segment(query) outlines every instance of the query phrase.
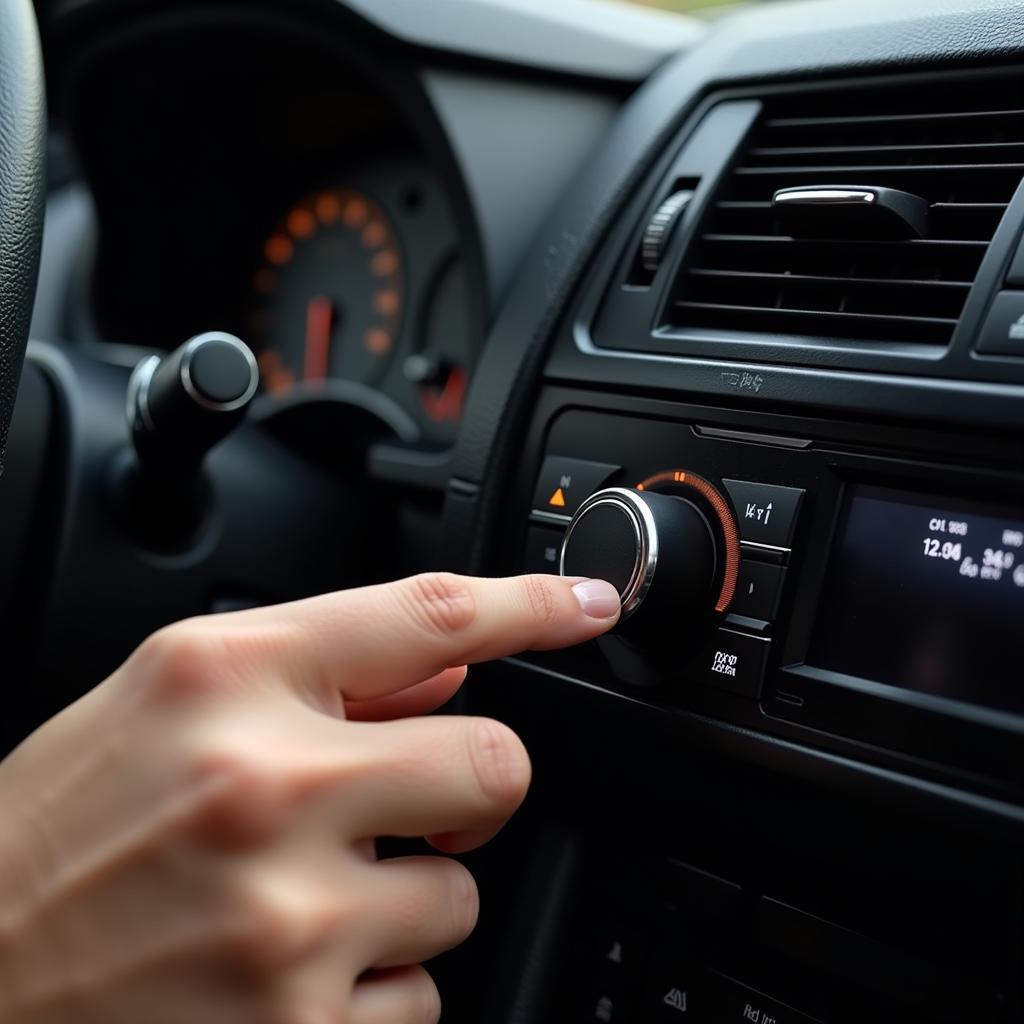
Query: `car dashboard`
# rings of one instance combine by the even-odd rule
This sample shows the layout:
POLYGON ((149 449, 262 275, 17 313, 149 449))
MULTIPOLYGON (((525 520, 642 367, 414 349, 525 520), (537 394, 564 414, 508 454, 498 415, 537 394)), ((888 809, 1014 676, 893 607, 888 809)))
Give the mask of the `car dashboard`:
POLYGON ((497 717, 518 730, 533 757, 535 783, 522 812, 495 843, 469 857, 484 903, 474 939, 432 965, 451 1024, 858 1024, 865 1022, 1007 1024, 1024 1019, 1024 71, 1024 22, 1015 3, 771 3, 697 23, 605 4, 438 3, 433 20, 396 4, 138 5, 92 0, 43 14, 52 110, 50 202, 30 361, 67 400, 61 512, 50 581, 33 592, 35 717, 69 700, 68 664, 91 685, 149 631, 178 616, 268 602, 433 567, 475 574, 605 575, 621 586, 625 620, 614 634, 570 651, 531 653, 475 669, 454 710, 497 717), (120 397, 137 360, 211 328, 239 335, 255 352, 261 380, 247 435, 217 448, 208 468, 221 504, 208 535, 173 549, 109 523, 109 492, 67 483, 104 477, 125 424, 88 412, 83 394, 120 397), (103 641, 68 626, 86 605, 115 618, 103 641))

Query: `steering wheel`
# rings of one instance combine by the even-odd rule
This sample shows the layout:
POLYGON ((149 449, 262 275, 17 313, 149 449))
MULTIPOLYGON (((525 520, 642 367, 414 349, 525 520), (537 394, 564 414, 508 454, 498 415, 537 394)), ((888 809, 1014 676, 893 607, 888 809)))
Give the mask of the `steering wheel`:
POLYGON ((43 223, 45 98, 40 47, 33 6, 30 0, 5 0, 0 6, 0 471, 21 372, 35 291, 43 223))

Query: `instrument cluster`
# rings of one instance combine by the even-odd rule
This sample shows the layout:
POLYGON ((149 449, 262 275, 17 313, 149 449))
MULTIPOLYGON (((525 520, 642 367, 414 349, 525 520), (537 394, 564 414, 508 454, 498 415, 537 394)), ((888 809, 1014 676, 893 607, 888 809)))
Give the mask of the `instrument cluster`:
POLYGON ((83 55, 68 88, 63 127, 95 207, 96 242, 70 338, 93 342, 171 350, 193 335, 216 329, 238 335, 256 352, 261 373, 261 412, 334 404, 368 410, 402 440, 438 450, 453 443, 484 326, 485 298, 475 221, 456 162, 415 68, 406 63, 374 60, 335 37, 309 32, 297 21, 252 11, 229 22, 189 19, 141 28, 128 44, 83 55))
POLYGON ((420 438, 438 445, 453 442, 476 352, 468 275, 442 189, 428 169, 416 163, 394 161, 371 166, 348 176, 343 184, 324 187, 302 197, 283 213, 260 248, 247 300, 247 338, 257 354, 263 390, 270 402, 328 401, 352 392, 352 387, 373 389, 395 403, 420 438))

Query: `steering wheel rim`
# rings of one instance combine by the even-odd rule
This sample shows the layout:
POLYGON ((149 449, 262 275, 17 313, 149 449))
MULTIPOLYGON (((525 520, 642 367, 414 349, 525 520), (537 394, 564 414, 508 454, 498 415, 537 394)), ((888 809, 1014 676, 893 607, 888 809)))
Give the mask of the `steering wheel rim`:
POLYGON ((32 0, 5 0, 0 5, 0 471, 23 362, 35 292, 42 232, 44 194, 45 94, 39 38, 32 0))

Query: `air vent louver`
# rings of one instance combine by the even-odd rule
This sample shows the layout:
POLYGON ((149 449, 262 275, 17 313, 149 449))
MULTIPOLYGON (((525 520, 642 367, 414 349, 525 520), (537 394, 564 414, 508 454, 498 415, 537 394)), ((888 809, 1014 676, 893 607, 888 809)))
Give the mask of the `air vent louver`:
POLYGON ((1024 82, 1018 78, 991 78, 953 85, 923 85, 791 94, 768 99, 758 122, 719 191, 687 260, 667 311, 669 328, 700 331, 762 333, 909 345, 946 345, 952 335, 969 289, 1005 207, 1024 174, 1024 82), (929 237, 904 240, 797 239, 784 234, 770 205, 774 191, 789 187, 831 184, 884 187, 908 191, 929 201, 929 237))

